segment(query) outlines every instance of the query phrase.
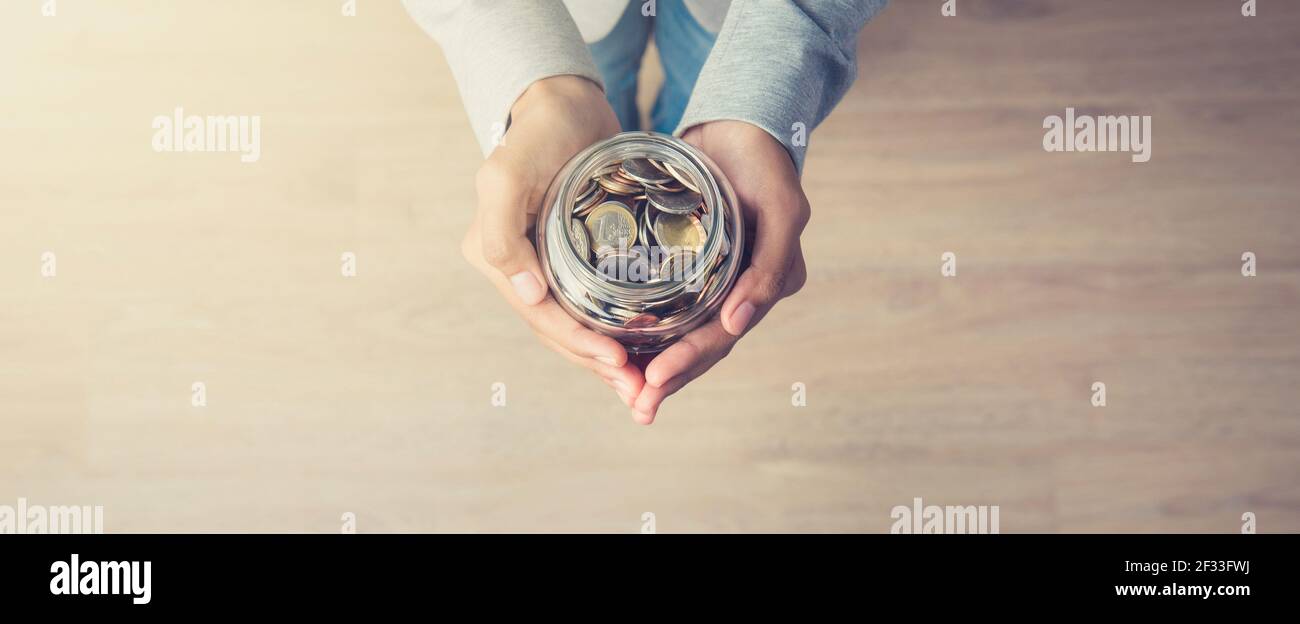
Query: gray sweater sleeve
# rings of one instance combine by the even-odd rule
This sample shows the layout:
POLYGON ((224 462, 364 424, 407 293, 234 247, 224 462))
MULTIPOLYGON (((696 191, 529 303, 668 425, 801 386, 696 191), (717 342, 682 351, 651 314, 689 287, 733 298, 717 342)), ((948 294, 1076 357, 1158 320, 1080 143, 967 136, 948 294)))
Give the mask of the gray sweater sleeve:
POLYGON ((543 78, 560 75, 579 75, 602 85, 600 74, 572 18, 561 0, 403 0, 406 9, 415 20, 441 47, 457 83, 475 135, 484 154, 489 154, 505 128, 511 106, 530 84, 543 78))
POLYGON ((676 133, 703 122, 718 120, 742 120, 763 128, 786 147, 798 169, 802 171, 808 134, 829 114, 857 77, 856 44, 859 31, 885 4, 887 0, 733 0, 711 53, 702 70, 676 133))

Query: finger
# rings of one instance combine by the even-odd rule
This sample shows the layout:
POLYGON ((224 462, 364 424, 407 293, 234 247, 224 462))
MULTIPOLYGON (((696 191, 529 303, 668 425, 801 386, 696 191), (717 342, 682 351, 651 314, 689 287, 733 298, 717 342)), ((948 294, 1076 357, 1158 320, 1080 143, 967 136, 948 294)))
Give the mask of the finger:
POLYGON ((627 364, 627 354, 622 345, 612 338, 597 333, 585 327, 566 313, 552 298, 548 297, 545 301, 535 306, 521 306, 518 310, 532 329, 538 334, 556 342, 565 349, 577 355, 592 359, 604 365, 617 368, 627 364))
POLYGON ((706 359, 698 361, 689 369, 675 376, 660 386, 654 386, 647 383, 636 398, 633 408, 633 417, 636 422, 643 424, 652 424, 657 417, 657 413, 665 400, 705 373, 715 365, 722 357, 714 359, 706 359))
POLYGON ((629 363, 634 364, 643 373, 651 362, 656 358, 658 354, 652 352, 650 353, 628 353, 628 359, 629 363))
POLYGON ((750 265, 740 277, 723 306, 720 317, 727 332, 738 337, 759 322, 779 299, 786 295, 787 283, 796 260, 802 257, 799 237, 807 221, 808 207, 801 193, 792 193, 787 199, 765 207, 761 206, 755 210, 754 238, 750 265))
POLYGON ((481 254, 485 261, 505 278, 510 286, 510 296, 527 305, 536 305, 544 299, 547 289, 533 245, 526 236, 530 218, 529 204, 536 194, 532 188, 531 174, 526 167, 512 163, 509 156, 502 152, 487 160, 476 175, 476 186, 478 197, 478 215, 481 227, 480 242, 481 254))
POLYGON ((538 304, 527 304, 512 295, 514 287, 509 280, 478 253, 481 228, 476 220, 471 226, 461 250, 469 262, 483 273, 502 295, 536 332, 555 342, 566 351, 583 357, 595 359, 609 366, 620 367, 627 363, 627 352, 620 343, 609 337, 598 334, 586 328, 563 311, 552 297, 546 297, 538 304))
POLYGON ((671 380, 667 384, 658 387, 647 384, 635 399, 632 416, 635 423, 645 425, 651 424, 656 420, 658 410, 663 401, 669 396, 682 388, 694 378, 682 375, 671 380))
POLYGON ((706 362, 711 363, 718 361, 729 353, 738 339, 725 330, 717 318, 688 333, 657 356, 645 368, 645 379, 649 386, 662 386, 672 379, 706 362))
POLYGON ((645 425, 653 422, 664 399, 707 371, 730 352, 737 339, 724 330, 717 319, 689 333, 656 357, 646 368, 646 383, 636 398, 633 419, 645 425))
POLYGON ((601 378, 602 381, 613 390, 626 407, 631 408, 634 406, 635 400, 636 397, 623 389, 613 381, 609 379, 601 378))
POLYGON ((593 372, 605 383, 610 386, 628 407, 632 407, 634 401, 644 385, 644 380, 639 369, 629 363, 620 367, 610 366, 572 353, 565 349, 558 343, 543 335, 538 334, 538 338, 542 343, 570 361, 593 372))

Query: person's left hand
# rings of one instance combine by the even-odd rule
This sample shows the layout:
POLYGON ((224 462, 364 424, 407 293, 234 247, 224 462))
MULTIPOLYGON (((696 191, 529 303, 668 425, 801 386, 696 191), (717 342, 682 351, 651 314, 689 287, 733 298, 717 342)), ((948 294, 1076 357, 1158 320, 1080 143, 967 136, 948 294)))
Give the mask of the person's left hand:
POLYGON ((729 354, 736 341, 765 316, 777 301, 800 290, 807 277, 799 238, 810 217, 810 206, 800 184, 798 173, 786 149, 764 130, 748 123, 736 121, 714 121, 688 128, 682 138, 711 157, 734 187, 744 218, 746 230, 745 245, 750 247, 750 261, 724 302, 718 316, 694 330, 643 365, 645 383, 633 401, 634 419, 643 425, 652 423, 662 402, 729 354))

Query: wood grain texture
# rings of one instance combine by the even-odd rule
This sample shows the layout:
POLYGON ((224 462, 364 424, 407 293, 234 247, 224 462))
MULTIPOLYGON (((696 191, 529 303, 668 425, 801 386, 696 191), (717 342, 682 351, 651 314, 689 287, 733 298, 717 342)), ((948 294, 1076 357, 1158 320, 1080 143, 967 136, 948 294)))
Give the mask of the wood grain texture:
POLYGON ((547 351, 459 256, 457 245, 474 207, 472 175, 481 160, 442 55, 395 2, 360 2, 357 18, 340 17, 338 2, 61 1, 58 18, 40 18, 38 2, 0 2, 0 450, 0 504, 104 504, 107 531, 337 531, 345 511, 366 531, 639 531, 643 511, 655 512, 659 531, 888 531, 890 509, 920 496, 929 504, 999 505, 1003 532, 1239 532, 1242 512, 1255 512, 1260 532, 1300 531, 1300 245, 1300 180, 1300 4, 1261 1, 1259 17, 1243 18, 1235 1, 959 1, 959 17, 941 18, 936 1, 896 0, 861 36, 859 82, 812 139, 804 180, 815 214, 803 240, 810 276, 803 292, 782 304, 713 371, 667 402, 656 426, 639 428, 605 386, 547 351), (196 114, 261 114, 262 160, 246 166, 233 154, 155 154, 149 121, 179 105, 196 114), (1152 161, 1134 165, 1125 154, 1044 153, 1041 121, 1069 106, 1096 114, 1152 115, 1152 161), (958 254, 958 277, 939 276, 942 252, 958 254), (358 277, 340 277, 340 254, 357 253, 358 277), (1239 256, 1255 251, 1260 275, 1242 278, 1239 256), (208 407, 190 407, 192 382, 207 383, 208 407), (43 251, 57 253, 57 278, 39 276, 43 251), (507 383, 508 407, 491 408, 489 387, 507 383), (1090 406, 1092 382, 1107 383, 1108 407, 1090 406), (792 383, 807 384, 808 406, 791 407, 792 383))

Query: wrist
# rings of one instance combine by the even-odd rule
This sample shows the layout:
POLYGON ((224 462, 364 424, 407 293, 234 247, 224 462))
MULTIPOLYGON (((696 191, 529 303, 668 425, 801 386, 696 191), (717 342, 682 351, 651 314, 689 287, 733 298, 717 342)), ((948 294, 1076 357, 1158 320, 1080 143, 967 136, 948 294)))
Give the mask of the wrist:
POLYGON ((567 105, 580 104, 584 102, 604 102, 604 93, 598 84, 586 78, 575 75, 561 75, 544 78, 533 82, 519 97, 511 109, 511 116, 518 116, 533 108, 544 106, 549 103, 559 103, 567 105))

